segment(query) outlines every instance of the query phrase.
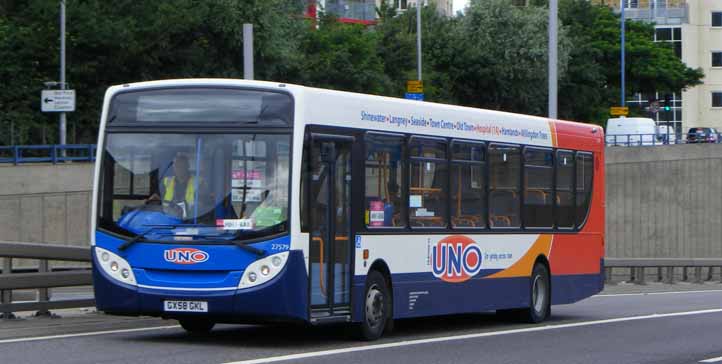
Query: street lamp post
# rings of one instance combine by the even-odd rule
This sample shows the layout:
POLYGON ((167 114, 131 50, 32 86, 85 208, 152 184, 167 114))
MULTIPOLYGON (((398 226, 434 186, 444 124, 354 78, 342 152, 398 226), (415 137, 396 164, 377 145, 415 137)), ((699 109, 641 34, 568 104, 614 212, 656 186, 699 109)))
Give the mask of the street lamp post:
POLYGON ((558 104, 557 100, 558 84, 557 66, 558 52, 558 0, 550 0, 549 5, 548 38, 548 117, 552 119, 557 119, 557 110, 558 104))
MULTIPOLYGON (((60 0, 60 89, 65 91, 66 87, 65 60, 66 51, 65 53, 65 0, 60 0)), ((61 145, 66 145, 67 121, 65 112, 60 112, 59 117, 59 141, 61 145)), ((62 150, 62 155, 65 156, 65 149, 62 150)))
POLYGON ((420 82, 422 79, 422 63, 421 32, 421 6, 422 0, 417 0, 416 8, 417 16, 417 74, 417 78, 420 82))
POLYGON ((621 48, 621 65, 620 69, 621 77, 621 101, 620 105, 625 107, 625 14, 626 0, 621 0, 621 48))

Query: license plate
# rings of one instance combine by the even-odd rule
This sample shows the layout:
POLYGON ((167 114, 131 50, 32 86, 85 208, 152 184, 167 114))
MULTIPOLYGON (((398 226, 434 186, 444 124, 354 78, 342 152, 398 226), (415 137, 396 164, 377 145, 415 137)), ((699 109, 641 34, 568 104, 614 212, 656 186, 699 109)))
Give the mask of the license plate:
POLYGON ((168 300, 164 302, 164 311, 169 312, 208 312, 208 303, 204 301, 186 301, 168 300))

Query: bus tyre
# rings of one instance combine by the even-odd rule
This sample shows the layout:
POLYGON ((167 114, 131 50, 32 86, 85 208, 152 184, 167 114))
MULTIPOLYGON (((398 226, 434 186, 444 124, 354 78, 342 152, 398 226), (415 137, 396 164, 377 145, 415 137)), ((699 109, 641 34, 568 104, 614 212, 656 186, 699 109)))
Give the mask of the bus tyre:
POLYGON ((544 264, 536 263, 532 272, 530 283, 530 307, 521 311, 521 319, 526 322, 533 323, 538 323, 547 319, 551 311, 551 291, 550 276, 548 268, 544 264))
POLYGON ((191 334, 202 334, 209 333, 212 329, 214 327, 215 323, 211 321, 203 319, 181 319, 179 321, 182 328, 191 334))
POLYGON ((359 333, 362 340, 370 341, 378 339, 386 330, 391 328, 392 323, 391 306, 391 296, 383 275, 377 271, 371 271, 368 275, 366 281, 362 315, 362 321, 359 326, 359 333))

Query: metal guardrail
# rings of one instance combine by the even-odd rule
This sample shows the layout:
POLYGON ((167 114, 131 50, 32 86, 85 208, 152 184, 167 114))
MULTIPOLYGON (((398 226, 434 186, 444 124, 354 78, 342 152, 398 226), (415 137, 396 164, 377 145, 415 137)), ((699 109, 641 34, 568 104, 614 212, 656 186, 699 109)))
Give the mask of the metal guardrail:
POLYGON ((613 269, 618 268, 624 268, 629 269, 629 280, 634 283, 641 284, 646 284, 647 268, 657 268, 656 281, 673 284, 676 280, 675 269, 678 268, 682 269, 681 275, 682 281, 687 281, 690 277, 688 269, 694 269, 694 283, 701 283, 705 281, 711 281, 713 277, 713 271, 716 267, 720 269, 720 280, 722 284, 722 258, 605 258, 605 281, 611 284, 613 275, 613 269), (702 276, 703 268, 708 268, 706 277, 702 276))
POLYGON ((656 146, 663 145, 686 144, 716 144, 722 142, 722 134, 713 134, 704 140, 691 140, 676 136, 675 134, 620 134, 615 135, 605 135, 605 142, 606 146, 656 146))
POLYGON ((0 146, 0 164, 4 163, 9 164, 11 163, 16 165, 27 163, 51 163, 55 164, 69 161, 88 162, 94 161, 96 157, 97 145, 93 144, 69 144, 67 145, 30 145, 0 146))
POLYGON ((0 280, 0 316, 7 319, 14 317, 14 312, 37 310, 37 315, 49 315, 51 309, 58 309, 95 306, 95 299, 79 299, 51 301, 48 289, 58 287, 83 286, 92 284, 92 272, 87 269, 82 269, 63 271, 51 271, 47 260, 56 260, 86 262, 91 262, 91 254, 89 248, 30 243, 8 242, 0 242, 0 257, 4 258, 0 280), (13 258, 40 259, 38 272, 28 273, 13 273, 13 258), (13 302, 12 291, 19 289, 38 289, 38 300, 34 302, 13 302))

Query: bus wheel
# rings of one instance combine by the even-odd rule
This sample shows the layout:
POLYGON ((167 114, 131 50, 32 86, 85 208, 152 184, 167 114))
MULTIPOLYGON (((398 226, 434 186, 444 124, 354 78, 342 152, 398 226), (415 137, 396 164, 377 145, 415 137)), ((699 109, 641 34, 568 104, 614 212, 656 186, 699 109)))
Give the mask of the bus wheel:
POLYGON ((182 319, 179 320, 181 327, 189 333, 194 334, 203 334, 207 333, 211 331, 215 324, 214 322, 208 320, 202 319, 182 319))
POLYGON ((551 292, 550 275, 548 270, 544 264, 536 263, 534 267, 531 277, 530 293, 531 297, 530 302, 530 307, 521 311, 521 318, 525 321, 531 323, 538 323, 544 321, 550 315, 551 307, 551 292))
POLYGON ((372 271, 367 275, 364 299, 363 303, 364 305, 362 321, 359 328, 359 333, 362 340, 372 341, 378 339, 383 333, 391 317, 391 300, 389 291, 385 280, 382 274, 377 271, 372 271))

